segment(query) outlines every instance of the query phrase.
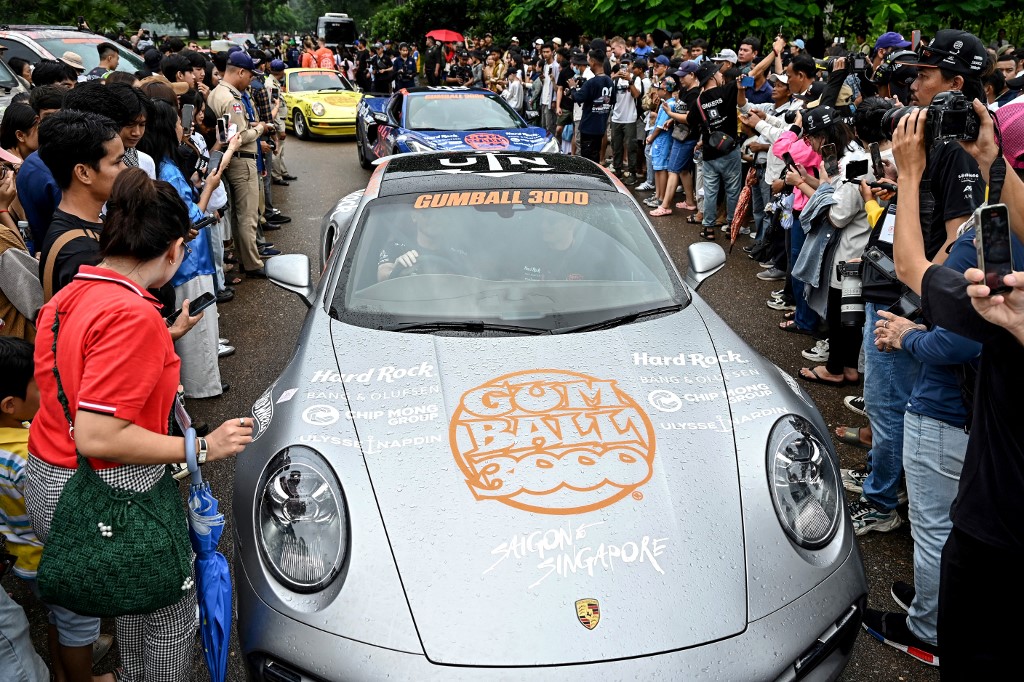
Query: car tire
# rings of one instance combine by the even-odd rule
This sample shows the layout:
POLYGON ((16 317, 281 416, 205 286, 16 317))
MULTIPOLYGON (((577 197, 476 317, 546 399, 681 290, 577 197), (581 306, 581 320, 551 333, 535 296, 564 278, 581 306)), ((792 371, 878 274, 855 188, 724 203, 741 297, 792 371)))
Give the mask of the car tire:
POLYGON ((364 169, 369 170, 372 168, 372 162, 367 156, 365 146, 365 135, 360 133, 360 127, 357 123, 356 133, 357 149, 357 153, 360 166, 364 169))
POLYGON ((304 116, 300 110, 296 109, 293 115, 293 127, 298 137, 303 140, 310 140, 310 134, 307 122, 304 116))

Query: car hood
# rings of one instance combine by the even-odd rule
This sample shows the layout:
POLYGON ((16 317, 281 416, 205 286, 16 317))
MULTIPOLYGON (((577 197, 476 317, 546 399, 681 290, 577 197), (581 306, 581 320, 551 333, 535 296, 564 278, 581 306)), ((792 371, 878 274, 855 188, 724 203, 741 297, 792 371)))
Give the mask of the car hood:
POLYGON ((715 351, 701 318, 692 307, 664 318, 610 330, 576 335, 486 338, 386 333, 333 324, 338 367, 316 371, 312 384, 329 401, 342 386, 350 409, 345 415, 358 435, 380 512, 423 648, 430 661, 455 665, 540 666, 633 657, 693 646, 737 634, 745 628, 747 602, 743 528, 735 446, 723 373, 740 371, 748 360, 739 353, 715 351))
POLYGON ((443 132, 404 130, 406 136, 438 150, 447 151, 467 150, 488 151, 539 151, 551 138, 543 128, 528 127, 503 130, 462 131, 447 131, 443 132))
POLYGON ((328 107, 332 107, 348 109, 353 109, 358 106, 362 96, 360 93, 348 91, 324 91, 317 92, 292 93, 292 97, 310 103, 319 102, 328 107))

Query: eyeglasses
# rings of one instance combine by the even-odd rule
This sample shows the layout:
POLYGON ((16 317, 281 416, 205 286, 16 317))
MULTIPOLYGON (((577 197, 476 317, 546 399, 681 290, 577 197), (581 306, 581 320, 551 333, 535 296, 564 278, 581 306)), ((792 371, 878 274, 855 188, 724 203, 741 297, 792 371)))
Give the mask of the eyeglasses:
POLYGON ((192 249, 184 242, 182 242, 182 245, 184 253, 184 257, 186 258, 190 255, 192 254, 192 249))
POLYGON ((16 177, 20 169, 20 164, 16 165, 8 163, 0 163, 0 180, 4 180, 9 173, 16 177))

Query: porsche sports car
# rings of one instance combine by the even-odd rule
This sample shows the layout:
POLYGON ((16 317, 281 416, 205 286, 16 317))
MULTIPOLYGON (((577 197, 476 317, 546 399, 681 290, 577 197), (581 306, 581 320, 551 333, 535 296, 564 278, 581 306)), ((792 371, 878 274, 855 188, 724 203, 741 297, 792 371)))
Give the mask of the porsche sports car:
POLYGON ((399 153, 441 150, 470 150, 558 152, 558 141, 543 128, 531 126, 498 95, 488 90, 468 88, 459 86, 406 88, 388 97, 366 97, 359 103, 359 115, 356 124, 357 152, 361 165, 368 170, 376 159, 399 153))
POLYGON ((696 286, 726 262, 721 246, 701 242, 690 247, 688 273, 681 278, 643 211, 622 185, 598 165, 577 157, 548 154, 451 152, 396 156, 379 164, 362 196, 347 196, 325 216, 324 234, 334 231, 325 270, 314 284, 306 255, 283 255, 267 261, 271 281, 298 294, 310 308, 287 368, 253 405, 254 442, 237 462, 233 502, 238 630, 246 668, 255 680, 403 680, 612 679, 833 680, 842 673, 860 626, 868 586, 845 506, 836 455, 819 412, 793 379, 754 352, 695 293, 696 286))
POLYGON ((286 111, 286 129, 292 130, 302 139, 309 139, 313 136, 352 136, 355 132, 355 121, 361 95, 356 88, 345 76, 334 70, 315 68, 291 68, 285 70, 283 100, 286 111))

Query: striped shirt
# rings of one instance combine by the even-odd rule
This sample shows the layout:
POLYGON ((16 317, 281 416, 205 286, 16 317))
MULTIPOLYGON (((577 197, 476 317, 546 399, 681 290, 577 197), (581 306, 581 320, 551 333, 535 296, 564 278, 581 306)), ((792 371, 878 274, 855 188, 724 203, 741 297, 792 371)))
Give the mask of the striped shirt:
POLYGON ((5 538, 7 552, 17 557, 13 570, 15 574, 24 579, 34 579, 41 556, 43 546, 34 533, 26 507, 24 492, 26 481, 27 450, 29 432, 27 428, 0 427, 0 533, 5 538))

